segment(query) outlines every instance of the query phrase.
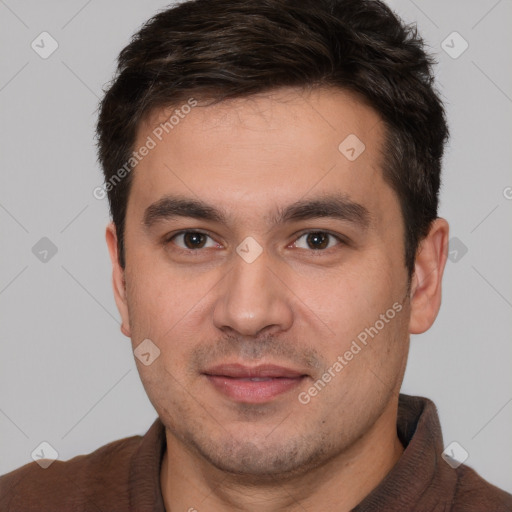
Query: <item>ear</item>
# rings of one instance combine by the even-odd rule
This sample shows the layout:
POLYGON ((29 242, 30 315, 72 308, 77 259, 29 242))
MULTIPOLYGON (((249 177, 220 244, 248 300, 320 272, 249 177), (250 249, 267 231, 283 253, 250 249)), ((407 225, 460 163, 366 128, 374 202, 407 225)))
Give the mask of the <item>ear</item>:
POLYGON ((438 217, 433 223, 427 236, 421 242, 416 255, 415 268, 411 286, 411 312, 409 330, 410 334, 421 334, 430 328, 436 319, 441 303, 441 297, 442 279, 448 253, 449 226, 446 220, 438 217))
POLYGON ((128 337, 131 337, 129 318, 126 296, 126 287, 124 275, 124 271, 119 263, 118 253, 117 235, 115 225, 112 221, 111 223, 107 225, 105 236, 112 264, 113 271, 112 276, 112 281, 115 301, 122 319, 121 326, 121 332, 128 337))

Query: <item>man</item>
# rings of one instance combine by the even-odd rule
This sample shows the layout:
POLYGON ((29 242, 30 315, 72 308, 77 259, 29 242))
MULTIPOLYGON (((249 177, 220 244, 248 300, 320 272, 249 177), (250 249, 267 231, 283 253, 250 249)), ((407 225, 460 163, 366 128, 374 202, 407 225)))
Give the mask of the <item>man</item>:
POLYGON ((107 227, 106 238, 112 261, 114 295, 122 320, 122 332, 131 339, 142 382, 159 417, 145 435, 120 440, 66 462, 56 461, 44 470, 33 462, 0 478, 0 510, 263 511, 512 511, 512 496, 488 483, 469 468, 441 457, 444 447, 435 405, 425 398, 400 395, 411 335, 429 330, 439 310, 449 231, 447 222, 437 216, 441 161, 448 132, 442 105, 432 85, 431 62, 414 30, 405 27, 386 6, 374 0, 261 0, 195 0, 164 11, 148 22, 120 54, 118 73, 102 101, 98 123, 99 153, 106 185, 95 193, 108 194, 113 222, 107 227))

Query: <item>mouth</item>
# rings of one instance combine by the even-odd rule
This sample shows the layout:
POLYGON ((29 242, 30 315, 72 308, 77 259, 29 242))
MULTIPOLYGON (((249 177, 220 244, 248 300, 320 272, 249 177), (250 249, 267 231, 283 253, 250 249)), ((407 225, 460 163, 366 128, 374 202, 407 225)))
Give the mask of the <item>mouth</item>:
POLYGON ((246 403, 264 403, 299 387, 308 375, 298 370, 274 365, 262 365, 254 367, 250 367, 239 364, 223 364, 211 368, 203 372, 209 382, 218 392, 234 401, 246 403))

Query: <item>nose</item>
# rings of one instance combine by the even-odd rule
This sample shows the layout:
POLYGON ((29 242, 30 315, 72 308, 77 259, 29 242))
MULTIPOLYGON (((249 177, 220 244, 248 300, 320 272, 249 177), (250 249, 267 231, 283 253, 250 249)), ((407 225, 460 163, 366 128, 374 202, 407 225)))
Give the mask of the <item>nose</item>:
POLYGON ((265 330, 278 332, 288 330, 293 322, 293 314, 290 302, 293 295, 281 278, 276 277, 283 273, 276 263, 263 251, 256 260, 249 262, 245 260, 236 253, 233 257, 233 266, 225 278, 219 283, 220 287, 219 296, 215 305, 213 321, 216 327, 224 331, 234 330, 241 335, 248 336, 256 336, 265 330))

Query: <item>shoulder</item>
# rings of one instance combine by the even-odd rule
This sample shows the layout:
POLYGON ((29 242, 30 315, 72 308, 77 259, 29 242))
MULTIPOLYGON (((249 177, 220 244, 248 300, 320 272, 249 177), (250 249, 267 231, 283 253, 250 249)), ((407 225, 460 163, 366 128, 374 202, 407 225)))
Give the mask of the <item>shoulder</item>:
POLYGON ((0 477, 0 510, 4 512, 26 512, 48 510, 56 511, 65 510, 81 511, 101 509, 106 506, 110 510, 126 510, 128 502, 130 459, 140 444, 141 436, 135 436, 107 443, 90 454, 77 456, 67 461, 54 461, 45 470, 36 462, 31 462, 0 477))
POLYGON ((483 510, 487 510, 495 512, 504 512, 512 511, 512 495, 488 482, 468 466, 462 465, 457 468, 457 481, 452 511, 455 512, 480 512, 483 510))

